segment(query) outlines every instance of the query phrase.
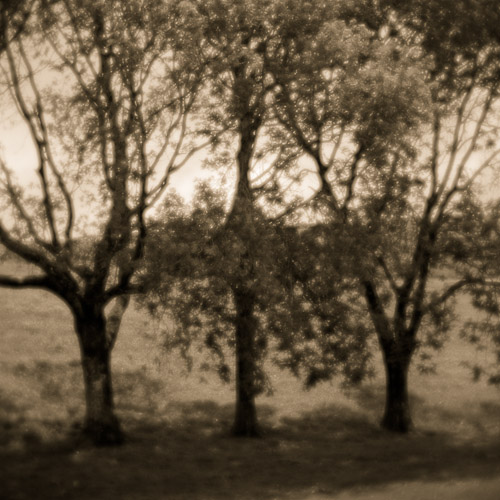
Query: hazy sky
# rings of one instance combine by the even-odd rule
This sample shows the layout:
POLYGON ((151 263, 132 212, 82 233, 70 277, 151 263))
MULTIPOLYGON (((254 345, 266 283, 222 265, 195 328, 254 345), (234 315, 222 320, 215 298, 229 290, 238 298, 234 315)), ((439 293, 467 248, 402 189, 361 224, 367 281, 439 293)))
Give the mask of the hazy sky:
MULTIPOLYGON (((28 128, 16 116, 16 111, 0 122, 0 151, 7 164, 15 173, 18 180, 25 184, 37 180, 37 176, 36 172, 37 164, 36 154, 28 128)), ((170 186, 176 190, 183 197, 189 199, 193 192, 193 188, 197 179, 205 177, 210 173, 200 167, 203 157, 201 154, 191 160, 188 165, 172 175, 170 186)))

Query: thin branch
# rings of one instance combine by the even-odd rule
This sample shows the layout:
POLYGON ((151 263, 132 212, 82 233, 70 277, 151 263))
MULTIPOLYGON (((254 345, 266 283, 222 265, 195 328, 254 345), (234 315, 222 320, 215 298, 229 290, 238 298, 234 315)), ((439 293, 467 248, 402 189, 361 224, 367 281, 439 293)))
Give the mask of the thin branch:
MULTIPOLYGON (((51 150, 47 126, 45 120, 41 96, 34 78, 34 73, 32 67, 21 43, 19 43, 20 52, 28 72, 28 77, 36 99, 36 116, 43 141, 42 145, 46 156, 46 160, 49 167, 57 182, 58 187, 62 194, 65 201, 68 213, 65 231, 66 245, 71 237, 71 233, 73 226, 73 202, 66 184, 56 165, 51 150)), ((53 206, 49 199, 47 203, 50 214, 49 222, 53 233, 53 242, 57 247, 57 234, 55 224, 53 220, 53 206)))
MULTIPOLYGON (((479 135, 483 124, 491 107, 491 105, 496 94, 499 84, 496 84, 490 91, 488 97, 485 102, 480 116, 478 120, 472 137, 470 146, 462 158, 459 164, 452 184, 444 196, 440 204, 435 220, 435 224, 438 224, 444 214, 446 208, 455 193, 460 190, 458 186, 461 177, 468 161, 476 146, 479 135)), ((442 194, 445 188, 445 184, 442 184, 442 189, 440 189, 440 194, 442 194)))
MULTIPOLYGON (((36 143, 39 160, 39 165, 38 172, 41 182, 43 193, 43 204, 45 209, 45 213, 52 240, 52 244, 55 249, 60 247, 55 219, 54 206, 52 202, 52 197, 50 192, 49 181, 47 177, 46 167, 48 160, 47 150, 48 144, 48 140, 47 131, 43 115, 44 113, 39 90, 34 78, 32 67, 27 57, 21 42, 18 42, 19 51, 24 64, 27 70, 27 74, 31 89, 35 98, 35 111, 31 113, 31 119, 34 129, 33 135, 36 143)), ((19 87, 19 95, 21 91, 19 87)))
POLYGON ((330 168, 332 167, 335 160, 344 136, 346 128, 346 124, 344 122, 342 125, 330 157, 327 162, 328 167, 330 168))
MULTIPOLYGON (((285 148, 282 144, 280 147, 275 159, 261 172, 256 176, 252 179, 250 181, 251 184, 258 182, 267 175, 271 172, 273 172, 275 168, 280 162, 281 159, 283 155, 283 150, 284 152, 285 148)), ((267 184, 267 181, 264 181, 263 184, 267 184)), ((272 175, 271 178, 273 177, 272 175)), ((257 188, 259 187, 258 185, 257 188)))
POLYGON ((382 256, 377 256, 377 260, 381 267, 392 289, 395 294, 399 294, 400 290, 392 274, 389 269, 385 260, 382 256))
POLYGON ((487 116, 497 92, 498 84, 491 89, 488 97, 485 102, 480 116, 478 120, 473 134, 471 140, 471 144, 459 163, 453 184, 454 189, 458 184, 463 171, 469 159, 476 147, 478 138, 485 120, 486 120, 487 116))
MULTIPOLYGON (((175 163, 176 156, 172 156, 170 161, 165 170, 164 176, 158 184, 154 188, 149 191, 148 195, 147 206, 150 207, 160 198, 168 184, 171 174, 172 174, 182 168, 193 155, 213 143, 213 139, 211 137, 210 139, 190 149, 190 150, 179 163, 175 163)), ((180 145, 177 149, 177 157, 180 145)))
POLYGON ((106 339, 108 344, 108 348, 111 350, 115 343, 124 314, 129 304, 130 300, 130 295, 122 295, 117 297, 115 303, 106 318, 106 339))
POLYGON ((465 278, 460 280, 459 280, 449 287, 441 294, 437 298, 427 305, 428 306, 424 309, 424 313, 428 313, 432 309, 441 305, 451 298, 458 292, 465 287, 471 285, 483 284, 484 285, 492 285, 496 286, 500 285, 500 282, 488 282, 483 279, 477 278, 465 278))
MULTIPOLYGON (((73 30, 76 36, 81 50, 80 51, 84 56, 88 66, 95 80, 98 78, 98 74, 90 58, 87 50, 85 50, 84 45, 85 45, 80 32, 77 21, 72 9, 67 1, 68 0, 64 0, 64 5, 68 14, 73 30)), ((65 39, 67 44, 71 46, 71 40, 68 39, 61 29, 60 30, 58 25, 58 30, 65 39)))
POLYGON ((460 186, 457 186, 457 190, 463 191, 469 188, 477 177, 488 167, 489 167, 492 160, 500 154, 500 148, 491 153, 478 167, 467 181, 467 182, 460 186))
POLYGON ((20 194, 16 189, 12 181, 10 172, 4 162, 0 158, 0 169, 4 173, 5 179, 5 186, 11 202, 17 213, 21 219, 26 225, 28 232, 35 242, 38 245, 48 251, 53 252, 54 250, 51 244, 43 240, 36 230, 32 217, 26 211, 22 203, 20 194))
POLYGON ((439 187, 438 192, 438 198, 443 193, 445 189, 452 171, 456 156, 458 152, 458 147, 460 132, 463 126, 463 116, 474 89, 473 83, 471 83, 460 104, 457 113, 452 143, 450 150, 450 156, 446 170, 439 187))
MULTIPOLYGON (((54 50, 58 57, 59 57, 66 67, 68 67, 73 74, 77 82, 84 93, 88 101, 94 108, 97 113, 100 109, 100 104, 97 96, 92 92, 83 79, 80 71, 78 70, 76 61, 70 61, 61 51, 55 42, 49 35, 47 38, 51 46, 54 50)), ((97 79, 97 75, 95 78, 97 79)))
POLYGON ((352 198, 354 194, 354 184, 357 178, 358 168, 359 164, 362 159, 364 151, 363 145, 359 145, 352 162, 350 168, 350 174, 349 178, 346 183, 346 196, 342 205, 341 210, 343 212, 344 218, 347 218, 348 205, 352 198))
POLYGON ((432 153, 430 163, 432 179, 431 194, 433 195, 437 193, 438 179, 438 175, 437 171, 439 162, 439 146, 441 127, 440 118, 439 114, 437 110, 434 111, 433 126, 433 130, 432 153))
POLYGON ((46 276, 32 276, 24 278, 14 278, 10 276, 0 275, 0 287, 14 288, 18 289, 23 288, 41 288, 46 289, 51 291, 55 291, 52 281, 46 276))
POLYGON ((292 203, 284 210, 276 216, 267 218, 272 222, 277 222, 281 220, 292 213, 305 206, 312 202, 317 197, 318 193, 316 191, 312 196, 304 200, 302 200, 298 203, 292 203))
POLYGON ((55 264, 40 251, 18 241, 11 236, 8 230, 5 229, 0 221, 0 242, 10 251, 23 258, 23 259, 40 267, 49 274, 54 270, 55 264))

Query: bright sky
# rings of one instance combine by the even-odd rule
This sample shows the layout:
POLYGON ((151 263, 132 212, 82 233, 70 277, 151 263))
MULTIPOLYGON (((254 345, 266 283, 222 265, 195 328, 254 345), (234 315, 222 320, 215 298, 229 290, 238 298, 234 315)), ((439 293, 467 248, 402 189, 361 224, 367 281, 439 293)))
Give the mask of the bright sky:
MULTIPOLYGON (((38 182, 36 171, 37 165, 36 154, 28 128, 22 120, 10 100, 8 94, 4 92, 0 97, 0 107, 2 114, 0 122, 0 153, 7 164, 14 172, 17 179, 22 186, 34 182, 38 182)), ((207 152, 203 151, 193 157, 185 166, 172 176, 169 188, 175 190, 187 201, 191 200, 197 180, 210 177, 214 178, 217 174, 201 167, 207 152)), ((483 181, 485 188, 485 196, 492 197, 498 194, 498 182, 494 182, 486 177, 483 181)), ((315 175, 312 182, 305 182, 299 189, 302 195, 309 197, 313 190, 313 184, 317 184, 315 175)), ((51 84, 43 72, 37 74, 37 78, 44 85, 51 84)), ((58 84, 56 77, 52 76, 54 86, 58 84)), ((85 210, 85 207, 76 207, 81 209, 85 210)))
MULTIPOLYGON (((16 123, 12 120, 2 120, 0 126, 0 151, 8 166, 15 172, 17 177, 23 184, 38 180, 36 171, 37 165, 36 154, 29 131, 23 124, 16 123)), ((184 198, 189 199, 193 192, 193 187, 197 179, 206 177, 210 173, 201 168, 202 157, 195 158, 184 168, 173 174, 170 185, 173 188, 184 198)))
MULTIPOLYGON (((37 164, 37 157, 29 129, 22 119, 2 81, 4 77, 0 71, 0 156, 14 173, 15 177, 21 186, 25 186, 31 183, 38 185, 37 164)), ((196 155, 181 169, 173 175, 170 180, 169 189, 173 189, 181 195, 184 199, 189 200, 192 196, 197 180, 210 176, 210 172, 202 168, 203 154, 196 155)), ((49 86, 54 91, 64 92, 67 80, 59 73, 44 69, 37 71, 35 68, 35 78, 40 91, 49 86)), ((53 150, 58 148, 56 144, 52 144, 53 150)))

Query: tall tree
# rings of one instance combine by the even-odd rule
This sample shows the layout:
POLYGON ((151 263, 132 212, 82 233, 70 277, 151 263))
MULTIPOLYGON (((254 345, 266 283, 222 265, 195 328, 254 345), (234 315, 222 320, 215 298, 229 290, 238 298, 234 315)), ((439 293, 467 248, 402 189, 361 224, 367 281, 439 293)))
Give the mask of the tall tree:
MULTIPOLYGON (((265 20, 272 3, 264 0, 245 1, 213 0, 206 2, 192 0, 186 3, 198 29, 183 49, 205 65, 204 84, 205 129, 210 133, 217 131, 225 133, 225 142, 219 145, 219 151, 225 150, 226 162, 222 161, 223 154, 214 162, 236 170, 235 191, 222 225, 218 225, 217 238, 225 250, 217 255, 223 260, 218 266, 229 289, 234 309, 233 327, 236 356, 236 375, 237 399, 235 420, 233 429, 234 435, 253 436, 258 434, 255 397, 262 389, 259 380, 259 357, 257 345, 257 297, 262 287, 257 278, 259 216, 252 177, 252 170, 259 134, 266 119, 266 97, 268 90, 262 67, 262 58, 258 48, 269 41, 270 35, 265 26, 265 20), (232 144, 238 144, 234 152, 232 144)), ((195 285, 203 283, 195 280, 195 285)), ((197 223, 195 218, 191 225, 197 223)))
POLYGON ((408 370, 414 352, 428 339, 430 344, 439 345, 450 318, 446 304, 459 291, 479 278, 454 268, 456 278, 432 290, 430 284, 437 280, 443 266, 450 265, 449 248, 444 242, 464 227, 452 223, 462 219, 480 173, 494 165, 499 152, 496 139, 497 127, 491 121, 498 109, 498 40, 491 16, 498 20, 498 7, 484 1, 477 10, 467 2, 460 2, 460 9, 450 2, 415 2, 408 11, 382 10, 369 18, 347 1, 339 7, 339 22, 325 26, 325 31, 291 40, 285 49, 294 63, 284 66, 271 62, 278 84, 275 101, 277 115, 290 139, 299 146, 314 166, 318 180, 318 197, 326 226, 346 242, 346 250, 352 260, 352 270, 383 353, 387 381, 386 406, 381 425, 391 431, 405 432, 412 426, 407 387, 408 370), (327 44, 318 43, 322 36, 337 41, 332 52, 327 44), (299 43, 309 48, 302 55, 294 49, 299 43))
MULTIPOLYGON (((179 351, 191 366, 193 352, 204 351, 200 367, 217 372, 223 382, 236 381, 237 396, 243 391, 238 384, 243 376, 248 377, 251 384, 250 402, 254 408, 250 416, 253 420, 252 429, 240 434, 239 428, 232 427, 235 435, 256 436, 259 431, 253 398, 269 387, 264 368, 267 349, 281 325, 279 319, 286 316, 285 294, 277 263, 282 257, 280 243, 274 227, 259 210, 255 210, 254 221, 255 232, 248 234, 240 232, 236 235, 227 228, 228 212, 225 194, 214 192, 209 186, 202 186, 188 207, 182 204, 169 204, 152 224, 146 252, 145 271, 143 275, 148 292, 143 301, 144 305, 161 318, 166 315, 175 326, 168 325, 166 346, 179 351), (240 253, 242 244, 251 247, 254 266, 253 281, 254 289, 252 314, 244 317, 251 327, 252 352, 241 353, 236 342, 242 315, 234 290, 245 270, 240 253), (248 363, 241 368, 237 365, 242 355, 251 357, 251 372, 246 371, 248 363), (236 365, 234 371, 229 363, 234 361, 236 365)), ((240 422, 242 408, 235 413, 235 421, 240 422)))
MULTIPOLYGON (((296 148, 273 143, 271 131, 276 125, 268 111, 269 98, 275 84, 266 67, 267 53, 275 51, 278 46, 276 27, 287 17, 285 1, 254 0, 250 2, 214 0, 210 2, 191 2, 192 14, 200 28, 197 39, 192 39, 196 48, 185 48, 206 63, 205 122, 208 130, 225 130, 226 141, 212 163, 236 170, 235 190, 224 217, 216 223, 210 220, 212 212, 201 198, 205 208, 195 207, 194 220, 177 218, 173 225, 183 227, 181 240, 191 240, 191 248, 200 248, 202 240, 207 247, 198 258, 198 265, 189 267, 194 280, 189 285, 189 293, 185 295, 192 308, 211 318, 212 326, 206 332, 207 343, 221 352, 214 341, 213 331, 221 332, 227 324, 234 333, 237 402, 233 431, 235 435, 252 436, 258 434, 255 398, 263 389, 262 356, 267 337, 279 330, 284 331, 285 318, 283 301, 284 290, 275 261, 281 258, 282 242, 276 239, 276 227, 266 219, 266 212, 276 208, 282 200, 282 187, 277 180, 277 174, 296 154, 296 148), (200 230, 203 225, 217 229, 212 231, 200 230), (259 171, 259 160, 268 165, 259 171), (205 280, 201 278, 199 269, 205 269, 205 280)), ((328 5, 316 9, 308 24, 308 30, 313 33, 314 25, 328 17, 328 5)), ((178 313, 189 308, 181 306, 174 313, 185 327, 191 318, 178 313)), ((221 217, 220 206, 215 212, 221 217)), ((176 272, 172 269, 167 269, 167 274, 176 272)), ((298 2, 303 8, 308 3, 298 2)), ((307 20, 308 16, 303 14, 302 19, 307 20)))
MULTIPOLYGON (((417 334, 422 323, 430 317, 440 326, 446 317, 446 304, 459 290, 488 281, 488 276, 475 270, 478 255, 484 253, 484 239, 478 238, 468 246, 459 244, 473 234, 482 232, 484 227, 477 206, 481 204, 475 195, 482 173, 486 170, 497 169, 499 165, 498 120, 499 102, 500 50, 498 24, 500 17, 500 5, 487 1, 481 1, 473 5, 468 2, 416 2, 411 12, 404 12, 392 28, 403 40, 413 33, 428 64, 427 80, 430 88, 432 119, 428 129, 427 155, 410 164, 415 170, 424 165, 422 176, 426 190, 421 194, 417 222, 406 271, 397 287, 397 319, 408 326, 396 338, 396 346, 407 344, 410 355, 418 345, 417 334), (433 292, 429 290, 438 271, 449 267, 452 280, 433 292)), ((395 411, 386 411, 383 424, 390 429, 406 430, 411 423, 410 417, 400 410, 395 397, 395 411)))
POLYGON ((14 39, 9 30, 2 68, 8 81, 11 99, 30 133, 36 155, 38 186, 21 186, 3 158, 0 162, 2 177, 2 199, 6 204, 0 227, 0 242, 10 251, 36 266, 40 272, 20 279, 10 276, 0 276, 0 285, 15 288, 37 287, 52 292, 67 304, 72 313, 81 353, 86 403, 84 431, 97 444, 116 444, 122 442, 122 432, 114 409, 110 368, 110 355, 131 293, 138 291, 133 278, 143 255, 147 232, 146 211, 160 199, 172 173, 185 164, 200 144, 189 143, 187 131, 188 115, 194 105, 198 83, 197 72, 190 72, 193 62, 182 61, 178 50, 183 38, 175 5, 158 0, 139 2, 65 0, 48 5, 29 20, 29 34, 14 39))

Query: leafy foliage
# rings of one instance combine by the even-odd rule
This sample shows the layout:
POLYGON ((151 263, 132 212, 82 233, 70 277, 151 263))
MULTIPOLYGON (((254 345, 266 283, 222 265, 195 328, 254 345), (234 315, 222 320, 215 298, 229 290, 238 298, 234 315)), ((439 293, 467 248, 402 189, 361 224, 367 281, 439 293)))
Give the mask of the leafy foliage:
POLYGON ((190 212, 180 204, 166 207, 151 229, 147 250, 146 267, 142 276, 144 287, 150 291, 141 303, 152 312, 174 323, 166 330, 167 347, 178 348, 190 364, 192 349, 207 349, 212 355, 212 361, 205 363, 206 368, 213 366, 224 380, 228 380, 231 370, 228 364, 234 350, 236 317, 234 294, 244 270, 245 260, 240 258, 241 252, 251 251, 254 263, 252 290, 255 301, 256 341, 260 371, 255 375, 260 391, 267 387, 263 366, 269 348, 275 363, 282 367, 290 369, 309 386, 340 373, 347 383, 358 383, 370 372, 369 326, 364 320, 364 311, 358 307, 359 299, 342 257, 346 246, 322 227, 298 229, 268 220, 261 214, 255 214, 256 233, 248 234, 239 232, 235 235, 226 225, 227 217, 222 196, 201 185, 190 212))
MULTIPOLYGON (((215 357, 217 370, 224 380, 228 379, 230 370, 226 359, 234 349, 234 331, 236 319, 234 300, 234 291, 243 276, 247 277, 246 261, 240 257, 242 253, 251 252, 255 264, 251 286, 255 298, 258 357, 261 361, 268 342, 265 320, 278 305, 279 297, 274 259, 276 249, 273 245, 272 229, 259 214, 255 214, 255 232, 249 233, 240 231, 236 234, 226 226, 227 214, 223 197, 206 186, 200 186, 191 212, 185 214, 179 206, 167 206, 152 228, 147 252, 146 267, 143 279, 146 287, 150 292, 145 303, 151 310, 167 314, 174 320, 175 326, 167 343, 179 347, 186 356, 192 346, 199 347, 201 341, 215 357)), ((254 374, 261 380, 260 387, 263 388, 263 374, 254 374)))

